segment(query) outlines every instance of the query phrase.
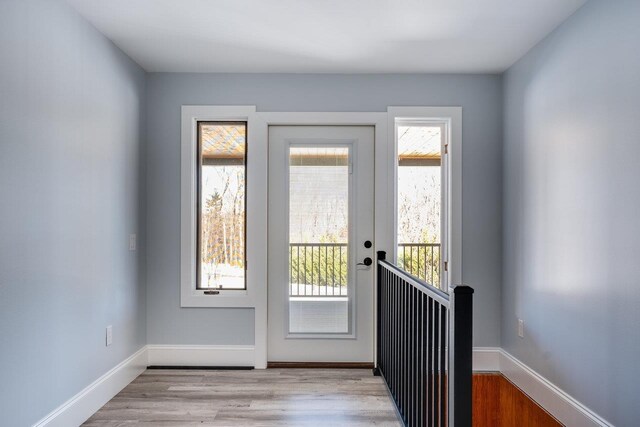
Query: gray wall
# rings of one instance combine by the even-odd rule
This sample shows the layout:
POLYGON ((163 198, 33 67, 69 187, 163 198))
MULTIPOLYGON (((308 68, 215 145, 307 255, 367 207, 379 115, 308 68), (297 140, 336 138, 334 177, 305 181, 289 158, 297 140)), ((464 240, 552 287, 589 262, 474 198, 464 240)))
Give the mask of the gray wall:
POLYGON ((500 76, 488 75, 341 75, 175 74, 153 73, 148 76, 148 176, 147 268, 148 280, 148 344, 253 344, 253 309, 228 309, 180 308, 179 271, 180 235, 180 108, 182 104, 256 105, 259 111, 385 111, 388 105, 463 106, 464 161, 463 182, 463 280, 476 289, 475 344, 482 346, 498 346, 499 339, 501 271, 502 81, 500 76))
POLYGON ((640 61, 640 3, 636 0, 591 0, 569 20, 515 65, 505 74, 504 221, 504 266, 502 344, 505 349, 615 425, 628 426, 640 424, 640 279, 640 61), (525 339, 517 338, 517 317, 525 319, 525 339))
POLYGON ((0 425, 29 426, 146 344, 146 324, 143 252, 128 252, 128 234, 141 230, 143 216, 141 190, 144 173, 139 167, 143 125, 145 73, 64 3, 57 1, 0 1, 0 425), (105 326, 113 324, 114 344, 105 348, 105 326))

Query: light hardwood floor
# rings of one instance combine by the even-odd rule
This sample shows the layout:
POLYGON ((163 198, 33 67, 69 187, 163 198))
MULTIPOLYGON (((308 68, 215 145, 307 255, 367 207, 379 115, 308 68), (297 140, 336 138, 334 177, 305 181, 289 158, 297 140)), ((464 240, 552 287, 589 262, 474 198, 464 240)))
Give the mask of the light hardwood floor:
POLYGON ((275 369, 242 371, 216 370, 153 370, 146 371, 117 395, 87 421, 83 426, 327 426, 400 426, 391 400, 380 377, 374 377, 369 369, 275 369))

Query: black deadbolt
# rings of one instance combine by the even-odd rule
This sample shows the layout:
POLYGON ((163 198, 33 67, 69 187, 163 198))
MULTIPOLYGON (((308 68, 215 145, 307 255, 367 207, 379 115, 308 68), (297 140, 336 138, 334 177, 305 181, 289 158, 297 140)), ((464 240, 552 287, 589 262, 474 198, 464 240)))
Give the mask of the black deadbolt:
POLYGON ((368 240, 364 242, 364 247, 367 248, 371 248, 372 246, 372 242, 368 240))

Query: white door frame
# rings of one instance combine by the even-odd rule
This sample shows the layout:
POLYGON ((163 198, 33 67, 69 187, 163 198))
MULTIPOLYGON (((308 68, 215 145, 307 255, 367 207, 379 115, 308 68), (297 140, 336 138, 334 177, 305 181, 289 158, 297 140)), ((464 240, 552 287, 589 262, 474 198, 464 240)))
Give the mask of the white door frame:
MULTIPOLYGON (((390 226, 385 210, 386 203, 390 202, 387 198, 388 191, 380 191, 376 193, 376 189, 386 189, 387 175, 376 172, 385 171, 388 163, 387 138, 387 113, 375 112, 257 112, 256 117, 256 123, 254 133, 255 140, 268 145, 268 126, 283 125, 306 125, 329 126, 333 125, 374 126, 375 165, 374 200, 374 250, 389 250, 393 241, 393 230, 390 226)), ((265 368, 267 363, 267 342, 268 338, 267 319, 267 284, 265 279, 264 285, 259 292, 255 307, 255 368, 265 368)), ((375 349, 375 327, 371 330, 375 349)), ((268 278, 268 271, 264 270, 264 278, 268 278)), ((373 301, 374 315, 375 319, 375 301, 373 301)), ((266 157, 264 161, 269 162, 266 157)))

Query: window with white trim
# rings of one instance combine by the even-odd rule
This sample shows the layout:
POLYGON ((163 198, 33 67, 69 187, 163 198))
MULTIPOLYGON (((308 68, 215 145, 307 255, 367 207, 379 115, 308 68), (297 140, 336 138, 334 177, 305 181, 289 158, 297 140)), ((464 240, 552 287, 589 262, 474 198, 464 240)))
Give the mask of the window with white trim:
POLYGON ((196 289, 246 290, 246 194, 247 122, 198 121, 197 126, 197 203, 196 276, 196 289))
POLYGON ((255 106, 182 106, 181 135, 180 275, 180 289, 181 307, 255 307, 257 296, 261 293, 260 283, 256 282, 256 272, 267 268, 260 250, 266 246, 266 224, 266 220, 259 209, 266 186, 266 180, 259 179, 247 180, 247 175, 259 178, 266 175, 265 148, 260 144, 253 144, 251 139, 260 133, 261 127, 256 127, 255 106), (249 146, 252 154, 246 156, 249 146))

